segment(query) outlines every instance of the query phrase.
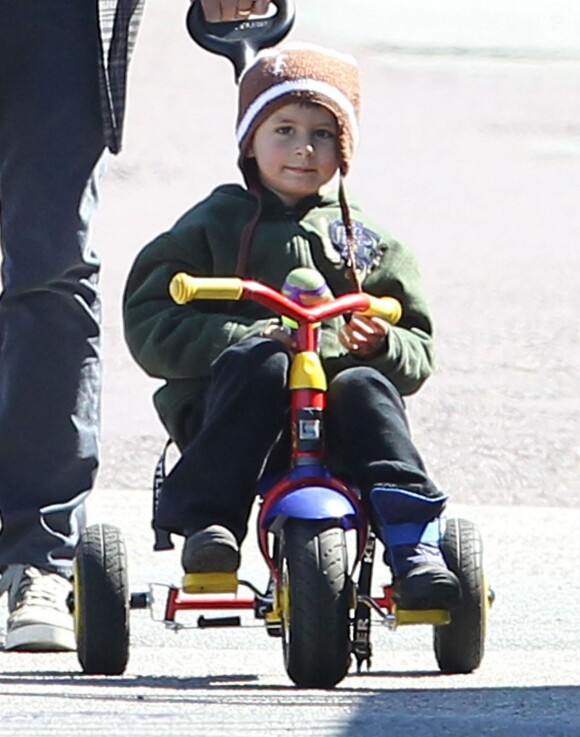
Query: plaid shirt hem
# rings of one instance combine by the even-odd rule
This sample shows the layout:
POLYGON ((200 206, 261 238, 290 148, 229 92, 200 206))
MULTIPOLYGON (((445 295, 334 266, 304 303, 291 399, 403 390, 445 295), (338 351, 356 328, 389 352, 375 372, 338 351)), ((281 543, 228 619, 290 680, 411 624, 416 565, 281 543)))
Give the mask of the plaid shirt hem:
POLYGON ((113 153, 117 153, 121 147, 124 117, 128 63, 134 47, 138 27, 142 16, 144 0, 98 0, 98 12, 100 36, 100 92, 105 144, 113 153))

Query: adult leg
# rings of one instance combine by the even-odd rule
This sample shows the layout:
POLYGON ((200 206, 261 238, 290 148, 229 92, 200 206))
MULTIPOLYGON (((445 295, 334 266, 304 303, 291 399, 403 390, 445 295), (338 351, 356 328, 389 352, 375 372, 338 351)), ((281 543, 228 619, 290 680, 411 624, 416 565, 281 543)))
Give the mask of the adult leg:
POLYGON ((0 0, 0 230, 3 257, 2 272, 3 291, 0 301, 0 513, 3 521, 0 539, 0 565, 29 564, 46 571, 69 573, 83 500, 91 488, 97 468, 100 381, 99 304, 97 285, 99 262, 89 243, 91 218, 97 206, 103 144, 98 82, 98 32, 95 0, 0 0))
POLYGON ((391 567, 395 580, 394 596, 401 607, 416 609, 447 607, 456 604, 460 595, 459 581, 447 568, 439 549, 439 518, 447 498, 430 479, 419 453, 412 440, 402 401, 396 390, 388 380, 372 368, 359 367, 342 372, 334 379, 329 390, 326 423, 329 435, 329 452, 351 472, 360 489, 377 531, 386 548, 386 561, 391 567))

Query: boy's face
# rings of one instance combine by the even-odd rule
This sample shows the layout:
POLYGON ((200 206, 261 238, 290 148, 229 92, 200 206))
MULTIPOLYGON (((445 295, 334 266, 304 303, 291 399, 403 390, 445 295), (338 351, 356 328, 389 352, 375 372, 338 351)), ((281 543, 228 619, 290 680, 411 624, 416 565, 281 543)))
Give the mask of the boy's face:
POLYGON ((337 141, 338 128, 336 119, 332 113, 322 106, 311 103, 290 103, 276 111, 257 128, 250 146, 248 156, 256 161, 262 183, 278 195, 287 206, 294 206, 301 198, 314 194, 333 177, 339 166, 339 157, 337 141))

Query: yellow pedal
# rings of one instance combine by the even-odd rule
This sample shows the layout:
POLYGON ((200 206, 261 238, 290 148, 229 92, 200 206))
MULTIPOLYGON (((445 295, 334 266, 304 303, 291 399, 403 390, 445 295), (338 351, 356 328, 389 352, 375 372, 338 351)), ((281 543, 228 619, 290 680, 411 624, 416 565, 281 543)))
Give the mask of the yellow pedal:
POLYGON ((186 574, 183 579, 182 586, 184 593, 191 594, 208 594, 231 593, 236 593, 238 586, 238 576, 236 572, 229 573, 221 572, 211 572, 209 573, 194 573, 186 574))
POLYGON ((394 607, 395 620, 397 625, 420 624, 426 624, 438 626, 449 624, 452 620, 449 611, 436 609, 426 610, 411 610, 401 609, 394 607))

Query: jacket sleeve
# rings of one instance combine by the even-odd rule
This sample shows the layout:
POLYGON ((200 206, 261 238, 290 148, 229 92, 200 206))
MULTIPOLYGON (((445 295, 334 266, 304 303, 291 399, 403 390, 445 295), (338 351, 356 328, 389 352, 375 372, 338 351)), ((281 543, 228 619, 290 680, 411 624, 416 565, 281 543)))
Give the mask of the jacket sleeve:
POLYGON ((185 247, 180 238, 168 233, 160 236, 143 249, 137 258, 129 274, 123 298, 123 317, 126 342, 134 359, 151 376, 164 379, 191 379, 209 376, 211 363, 229 345, 247 336, 260 333, 269 320, 246 319, 228 314, 223 305, 207 301, 182 305, 175 304, 169 294, 169 283, 175 274, 182 271, 196 275, 212 275, 210 254, 204 243, 205 237, 201 226, 186 235, 188 240, 193 239, 196 243, 196 248, 185 247))
POLYGON ((423 293, 418 265, 415 257, 407 247, 393 239, 387 239, 383 244, 380 262, 363 283, 363 290, 376 296, 391 296, 400 300, 403 310, 402 317, 398 325, 390 326, 384 352, 364 362, 347 352, 327 362, 327 371, 331 376, 348 367, 359 365, 372 365, 391 381, 402 395, 409 395, 417 391, 432 373, 434 364, 434 351, 432 335, 432 323, 423 293))

